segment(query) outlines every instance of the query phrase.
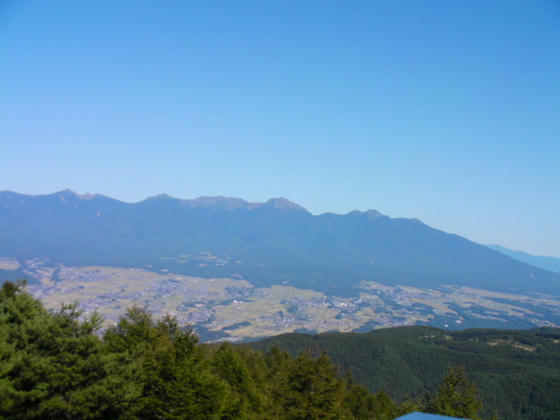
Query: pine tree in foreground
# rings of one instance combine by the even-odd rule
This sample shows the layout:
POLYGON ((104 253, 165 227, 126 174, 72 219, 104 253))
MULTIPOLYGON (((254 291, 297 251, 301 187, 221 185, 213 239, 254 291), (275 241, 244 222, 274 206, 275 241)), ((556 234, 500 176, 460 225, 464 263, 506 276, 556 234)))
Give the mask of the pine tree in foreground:
MULTIPOLYGON (((5 282, 0 289, 0 419, 372 419, 385 420, 423 408, 415 401, 410 399, 398 405, 383 391, 373 395, 366 387, 354 383, 350 377, 341 375, 326 354, 315 356, 306 351, 295 358, 274 347, 265 354, 247 347, 228 344, 201 344, 192 330, 179 327, 176 319, 168 316, 156 321, 143 308, 133 307, 100 338, 101 317, 97 314, 84 318, 77 305, 63 305, 58 311, 50 312, 25 291, 25 284, 5 282)), ((451 369, 424 411, 476 419, 481 406, 475 386, 466 376, 464 369, 451 369)))

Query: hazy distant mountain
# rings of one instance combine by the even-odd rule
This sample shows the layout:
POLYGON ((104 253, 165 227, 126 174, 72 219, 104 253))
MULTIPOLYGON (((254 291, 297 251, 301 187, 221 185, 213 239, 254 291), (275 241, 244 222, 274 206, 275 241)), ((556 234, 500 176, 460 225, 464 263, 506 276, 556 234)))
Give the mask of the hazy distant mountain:
POLYGON ((515 251, 499 245, 489 245, 488 247, 519 261, 547 270, 554 272, 560 273, 560 258, 556 257, 542 256, 537 256, 533 255, 520 251, 515 251))
POLYGON ((161 195, 136 203, 126 203, 100 195, 80 195, 66 189, 53 195, 31 196, 8 192, 0 192, 0 256, 11 256, 22 259, 44 256, 68 265, 83 265, 87 264, 150 267, 181 273, 204 276, 241 276, 257 286, 283 283, 305 288, 340 294, 353 293, 352 287, 365 279, 383 283, 435 287, 441 284, 457 284, 496 290, 539 291, 556 293, 560 292, 560 275, 512 259, 500 253, 456 235, 446 233, 430 227, 416 219, 391 218, 373 210, 364 212, 354 211, 344 215, 328 213, 314 216, 300 206, 282 198, 270 200, 264 203, 250 203, 237 198, 212 197, 184 200, 161 195))

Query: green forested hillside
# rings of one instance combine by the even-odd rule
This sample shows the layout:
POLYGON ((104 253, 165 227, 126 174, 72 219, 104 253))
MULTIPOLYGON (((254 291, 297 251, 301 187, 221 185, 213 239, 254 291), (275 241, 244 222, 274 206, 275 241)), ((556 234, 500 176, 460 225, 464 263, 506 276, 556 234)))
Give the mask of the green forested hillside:
POLYGON ((342 370, 351 372, 358 383, 365 384, 373 393, 384 389, 397 400, 401 400, 407 395, 420 396, 427 391, 435 390, 450 366, 464 365, 470 376, 479 386, 486 414, 497 412, 501 418, 514 419, 560 419, 560 329, 545 328, 526 331, 510 330, 482 330, 446 331, 429 327, 415 326, 376 330, 369 333, 329 333, 316 335, 290 334, 270 338, 251 344, 253 348, 264 350, 276 345, 294 355, 306 348, 315 353, 326 352, 342 370))
POLYGON ((99 335, 100 315, 82 319, 75 305, 62 306, 58 312, 48 312, 18 284, 6 281, 0 290, 0 419, 333 419, 391 419, 415 409, 478 419, 480 407, 475 384, 471 382, 463 368, 451 368, 431 397, 422 401, 407 400, 396 405, 386 392, 372 393, 365 387, 340 374, 327 356, 302 353, 294 357, 274 346, 265 353, 243 346, 199 344, 196 336, 189 330, 180 329, 172 316, 155 322, 147 312, 139 308, 131 308, 118 324, 99 335))

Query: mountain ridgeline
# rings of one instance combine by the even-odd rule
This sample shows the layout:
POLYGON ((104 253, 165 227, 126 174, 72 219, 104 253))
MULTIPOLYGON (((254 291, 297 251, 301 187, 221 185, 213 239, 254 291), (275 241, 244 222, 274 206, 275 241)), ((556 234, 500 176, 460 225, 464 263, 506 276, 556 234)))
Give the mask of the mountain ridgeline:
POLYGON ((436 287, 442 284, 464 285, 502 291, 531 291, 557 294, 560 290, 560 275, 515 260, 500 253, 456 235, 446 233, 428 226, 417 219, 391 218, 373 210, 364 212, 356 211, 343 215, 329 213, 313 215, 300 206, 282 198, 260 203, 250 203, 240 199, 220 197, 203 197, 192 200, 182 200, 163 195, 153 197, 137 203, 127 203, 100 195, 82 195, 66 190, 55 194, 32 196, 0 191, 0 255, 24 259, 41 256, 68 265, 109 265, 131 267, 149 267, 205 277, 241 276, 257 286, 284 284, 342 295, 353 292, 353 287, 363 281, 426 287, 436 287), (220 264, 192 258, 200 254, 210 255, 224 262, 220 264))
POLYGON ((488 245, 488 247, 519 261, 550 271, 560 273, 560 258, 556 257, 544 256, 538 256, 529 254, 524 252, 512 250, 502 246, 498 245, 488 245))

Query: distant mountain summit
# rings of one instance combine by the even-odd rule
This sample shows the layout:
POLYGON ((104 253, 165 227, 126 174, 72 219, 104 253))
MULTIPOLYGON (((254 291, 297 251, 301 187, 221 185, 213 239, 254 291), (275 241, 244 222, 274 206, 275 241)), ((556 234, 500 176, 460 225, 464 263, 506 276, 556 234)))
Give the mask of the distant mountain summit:
POLYGON ((364 281, 373 281, 386 284, 431 287, 453 284, 503 291, 534 291, 560 293, 560 275, 521 262, 461 237, 432 228, 416 219, 392 218, 374 210, 354 211, 344 215, 329 213, 314 216, 302 207, 284 198, 275 198, 262 203, 251 203, 238 198, 218 197, 203 197, 187 200, 160 195, 135 203, 127 203, 97 194, 82 195, 66 190, 54 194, 30 196, 11 192, 0 192, 0 255, 24 260, 41 256, 69 265, 110 265, 130 267, 149 267, 205 277, 243 277, 257 286, 282 284, 340 294, 354 294, 356 285, 364 281))
POLYGON ((262 204, 253 204, 254 207, 258 207, 261 206, 281 210, 294 211, 298 211, 307 212, 307 210, 301 206, 288 200, 288 199, 280 197, 281 198, 273 198, 262 204))
POLYGON ((210 208, 216 210, 224 210, 245 209, 249 210, 256 209, 260 207, 268 207, 283 210, 294 210, 308 212, 305 208, 284 198, 274 198, 262 203, 252 203, 239 198, 226 197, 222 196, 204 196, 193 199, 181 199, 172 197, 166 194, 161 194, 148 198, 143 201, 159 201, 164 200, 180 202, 186 207, 191 208, 210 208))
POLYGON ((520 251, 515 251, 499 245, 489 245, 489 248, 493 249, 501 253, 519 261, 536 266, 549 271, 560 273, 560 258, 556 257, 546 256, 539 256, 533 255, 520 251))

